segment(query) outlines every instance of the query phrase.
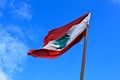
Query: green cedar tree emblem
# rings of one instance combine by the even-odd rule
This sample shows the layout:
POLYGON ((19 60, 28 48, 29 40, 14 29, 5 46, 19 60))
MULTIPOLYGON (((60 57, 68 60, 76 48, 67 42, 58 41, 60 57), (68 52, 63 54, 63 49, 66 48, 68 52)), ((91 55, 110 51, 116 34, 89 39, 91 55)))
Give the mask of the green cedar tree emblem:
POLYGON ((70 35, 66 34, 65 35, 58 39, 52 42, 54 43, 52 44, 59 45, 59 48, 56 49, 61 49, 65 47, 67 42, 70 38, 70 35))

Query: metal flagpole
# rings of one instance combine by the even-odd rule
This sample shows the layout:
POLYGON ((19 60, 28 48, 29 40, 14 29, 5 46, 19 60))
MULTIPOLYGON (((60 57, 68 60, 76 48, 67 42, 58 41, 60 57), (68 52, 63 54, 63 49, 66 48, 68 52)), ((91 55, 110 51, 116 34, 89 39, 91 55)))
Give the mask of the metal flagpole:
POLYGON ((88 34, 88 26, 87 26, 84 39, 84 46, 82 59, 82 63, 80 76, 80 80, 84 80, 84 73, 85 67, 86 55, 87 42, 88 34))

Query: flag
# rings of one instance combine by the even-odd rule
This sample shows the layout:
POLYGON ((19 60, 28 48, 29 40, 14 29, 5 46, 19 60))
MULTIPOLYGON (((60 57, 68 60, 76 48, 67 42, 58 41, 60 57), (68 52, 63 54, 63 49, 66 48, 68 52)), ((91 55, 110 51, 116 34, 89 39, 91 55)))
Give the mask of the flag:
POLYGON ((50 31, 49 32, 47 36, 45 37, 43 41, 44 45, 41 49, 35 50, 31 50, 28 52, 28 56, 29 55, 39 58, 41 57, 42 58, 56 58, 63 54, 64 53, 74 45, 80 41, 85 35, 86 29, 88 26, 89 25, 90 13, 88 13, 75 20, 66 25, 63 26, 52 30, 50 31))

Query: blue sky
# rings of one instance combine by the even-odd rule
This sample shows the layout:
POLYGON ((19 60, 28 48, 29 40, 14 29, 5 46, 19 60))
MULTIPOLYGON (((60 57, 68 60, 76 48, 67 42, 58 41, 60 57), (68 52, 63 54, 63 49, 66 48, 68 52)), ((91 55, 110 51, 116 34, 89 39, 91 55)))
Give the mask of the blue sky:
POLYGON ((57 59, 52 60, 40 58, 35 58, 31 56, 27 56, 27 52, 32 48, 35 49, 39 49, 43 44, 42 42, 44 37, 46 36, 48 31, 66 24, 72 21, 81 16, 89 11, 91 11, 91 17, 89 31, 88 36, 88 40, 87 55, 85 73, 85 80, 120 80, 120 57, 119 59, 120 53, 120 36, 119 38, 120 31, 119 33, 120 27, 120 0, 101 0, 99 1, 95 0, 89 1, 91 0, 33 0, 0 0, 0 80, 79 80, 81 61, 83 46, 83 41, 80 42, 74 46, 68 51, 57 59))

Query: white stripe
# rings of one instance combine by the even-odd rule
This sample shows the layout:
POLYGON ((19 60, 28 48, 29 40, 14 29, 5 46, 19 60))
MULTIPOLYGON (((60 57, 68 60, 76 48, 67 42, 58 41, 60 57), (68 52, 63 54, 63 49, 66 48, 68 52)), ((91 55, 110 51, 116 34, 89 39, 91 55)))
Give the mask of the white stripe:
POLYGON ((89 25, 90 13, 82 22, 76 25, 72 25, 74 26, 66 33, 69 35, 70 35, 70 39, 67 43, 67 45, 71 43, 74 39, 86 29, 87 25, 89 25))
MULTIPOLYGON (((87 26, 88 25, 89 25, 90 16, 90 12, 89 14, 81 23, 74 25, 70 28, 71 29, 67 31, 67 34, 70 35, 70 39, 67 43, 66 46, 70 44, 76 37, 84 31, 87 26)), ((64 49, 56 49, 59 48, 59 45, 56 45, 52 43, 54 40, 52 41, 50 41, 47 45, 42 48, 44 49, 53 50, 60 51, 64 49)))

